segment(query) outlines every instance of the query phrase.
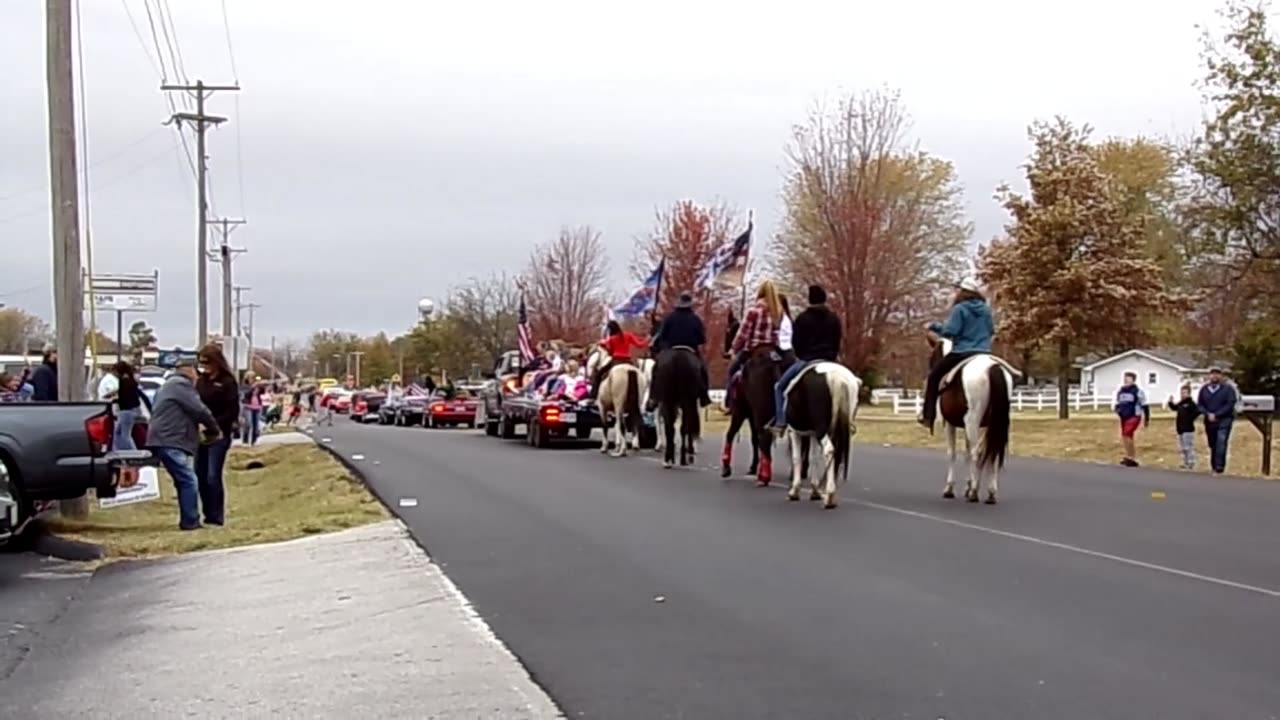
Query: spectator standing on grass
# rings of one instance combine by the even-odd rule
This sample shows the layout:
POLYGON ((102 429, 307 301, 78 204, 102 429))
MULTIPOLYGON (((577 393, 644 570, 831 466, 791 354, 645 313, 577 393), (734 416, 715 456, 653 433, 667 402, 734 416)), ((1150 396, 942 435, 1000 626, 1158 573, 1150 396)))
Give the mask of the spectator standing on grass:
POLYGON ((156 393, 147 439, 147 447, 173 479, 178 497, 180 530, 200 529, 198 485, 195 463, 196 455, 201 443, 200 431, 202 427, 212 436, 209 440, 216 441, 221 439, 218 421, 201 400, 195 386, 197 373, 194 361, 188 358, 181 358, 173 374, 156 393))
POLYGON ((211 343, 200 349, 198 359, 201 374, 196 387, 201 400, 216 419, 220 438, 200 445, 196 453, 195 464, 198 492, 206 524, 222 526, 225 520, 225 497, 224 474, 225 462, 240 418, 239 387, 220 346, 211 343))
POLYGON ((254 375, 250 373, 245 376, 245 386, 242 399, 244 410, 244 425, 242 429, 242 440, 245 444, 256 445, 260 431, 260 425, 263 406, 263 388, 254 375))
POLYGON ((124 450, 136 450, 136 444, 133 439, 133 429, 141 413, 141 409, 144 404, 151 410, 150 402, 140 388, 133 368, 127 361, 121 360, 114 365, 110 376, 116 378, 116 385, 112 395, 117 407, 116 421, 114 427, 114 448, 124 450))
POLYGON ((1197 400, 1198 408, 1205 418, 1204 423, 1205 433, 1210 456, 1211 469, 1217 475, 1225 472, 1227 460, 1229 441, 1239 396, 1233 384, 1225 382, 1222 370, 1216 367, 1210 369, 1209 382, 1201 387, 1197 400))
POLYGON ((1125 455, 1120 464, 1128 467, 1138 467, 1139 463, 1136 459, 1136 433, 1139 427, 1144 421, 1149 427, 1150 419, 1150 410, 1145 392, 1137 384, 1137 375, 1132 372, 1126 372, 1123 377, 1124 381, 1117 391, 1114 409, 1120 420, 1120 426, 1125 455))
POLYGON ((56 346, 47 343, 43 349, 42 363, 33 370, 30 380, 33 390, 30 400, 34 402, 56 402, 58 398, 58 379, 57 366, 58 358, 56 346))
POLYGON ((1191 386, 1185 383, 1180 390, 1180 398, 1176 403, 1172 395, 1168 401, 1168 408, 1176 414, 1176 429, 1182 460, 1181 468, 1189 470, 1194 469, 1196 462, 1196 456, 1194 448, 1195 436, 1195 421, 1200 412, 1195 400, 1191 396, 1191 386))

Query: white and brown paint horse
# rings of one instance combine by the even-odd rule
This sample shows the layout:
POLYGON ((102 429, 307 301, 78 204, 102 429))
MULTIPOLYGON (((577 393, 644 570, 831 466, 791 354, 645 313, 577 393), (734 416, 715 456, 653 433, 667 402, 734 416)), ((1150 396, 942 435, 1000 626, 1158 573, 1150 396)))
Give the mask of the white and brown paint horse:
MULTIPOLYGON (((981 479, 987 477, 985 503, 996 504, 999 487, 999 475, 1004 465, 1010 436, 1011 394, 1014 374, 1021 374, 1005 361, 991 354, 981 354, 965 360, 941 380, 939 394, 939 414, 945 426, 948 446, 948 468, 943 497, 954 498, 954 469, 957 453, 957 431, 964 430, 969 475, 964 496, 970 502, 978 502, 981 479)), ((931 367, 951 350, 951 341, 929 336, 933 351, 931 367)))
MULTIPOLYGON (((611 443, 614 447, 613 457, 626 456, 628 448, 639 449, 639 434, 642 421, 641 397, 647 393, 645 377, 637 367, 629 363, 615 363, 608 371, 597 390, 597 401, 604 436, 601 451, 608 454, 611 443), (610 440, 611 429, 613 436, 610 440)), ((596 348, 588 358, 586 370, 588 377, 594 377, 596 371, 608 361, 608 354, 601 348, 596 348)))
POLYGON ((835 508, 838 503, 838 485, 847 478, 852 436, 856 430, 855 422, 862 382, 852 371, 836 362, 820 361, 807 366, 785 389, 786 413, 791 449, 791 483, 787 495, 789 501, 798 501, 803 479, 809 479, 810 500, 823 500, 825 509, 835 508), (810 455, 815 444, 822 449, 822 487, 809 475, 811 468, 810 455))

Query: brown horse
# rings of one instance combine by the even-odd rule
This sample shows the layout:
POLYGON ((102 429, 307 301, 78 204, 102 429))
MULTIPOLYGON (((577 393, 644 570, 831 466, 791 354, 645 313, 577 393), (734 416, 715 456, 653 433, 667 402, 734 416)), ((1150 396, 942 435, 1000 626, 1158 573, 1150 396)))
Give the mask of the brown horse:
MULTIPOLYGON (((775 411, 773 388, 781 374, 776 348, 772 346, 760 346, 751 351, 742 371, 741 386, 735 400, 733 414, 736 419, 740 413, 750 422, 753 450, 753 466, 758 465, 756 486, 761 487, 768 486, 772 479, 772 455, 773 435, 766 426, 773 419, 775 411)), ((733 439, 742 422, 732 422, 726 436, 722 453, 722 477, 732 476, 732 461, 733 439)))

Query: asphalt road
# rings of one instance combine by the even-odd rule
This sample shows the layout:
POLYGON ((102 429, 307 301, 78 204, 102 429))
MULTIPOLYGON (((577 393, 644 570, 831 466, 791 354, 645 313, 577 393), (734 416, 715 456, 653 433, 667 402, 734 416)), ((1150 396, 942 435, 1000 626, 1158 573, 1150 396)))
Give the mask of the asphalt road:
MULTIPOLYGON (((939 453, 856 445, 842 507, 828 512, 809 502, 787 503, 780 489, 755 489, 744 477, 722 482, 712 468, 663 471, 651 453, 618 461, 587 450, 539 450, 466 431, 360 427, 344 421, 316 432, 347 458, 360 453, 363 473, 570 718, 840 718, 1007 719, 1277 718, 1280 710, 1280 483, 1014 459, 1003 480, 1001 504, 993 507, 940 498, 945 464, 939 453)), ((716 463, 718 444, 709 441, 699 462, 716 463)))

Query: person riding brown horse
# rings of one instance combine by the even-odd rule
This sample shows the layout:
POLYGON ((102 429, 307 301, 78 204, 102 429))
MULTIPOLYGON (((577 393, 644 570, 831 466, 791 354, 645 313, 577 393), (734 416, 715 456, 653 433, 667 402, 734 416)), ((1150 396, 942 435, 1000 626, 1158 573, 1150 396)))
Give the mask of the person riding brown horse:
MULTIPOLYGON (((757 486, 766 486, 772 481, 772 435, 765 427, 775 417, 773 388, 780 373, 779 365, 781 358, 778 348, 778 329, 784 312, 778 292, 772 281, 764 280, 757 293, 757 301, 747 312, 732 345, 732 350, 738 354, 734 364, 743 366, 741 389, 735 400, 749 419, 758 463, 757 486)), ((732 435, 727 435, 722 456, 722 475, 731 474, 732 456, 732 435)))
MULTIPOLYGON (((665 317, 650 341, 650 351, 655 360, 660 360, 663 353, 675 348, 690 348, 698 359, 700 368, 701 386, 699 393, 700 402, 704 407, 710 405, 708 376, 705 363, 702 358, 702 347, 707 343, 705 326, 701 318, 694 312, 692 295, 687 292, 681 294, 674 310, 665 317)), ((646 408, 646 412, 653 412, 656 408, 661 380, 656 374, 654 379, 655 387, 650 389, 650 399, 646 408)))

